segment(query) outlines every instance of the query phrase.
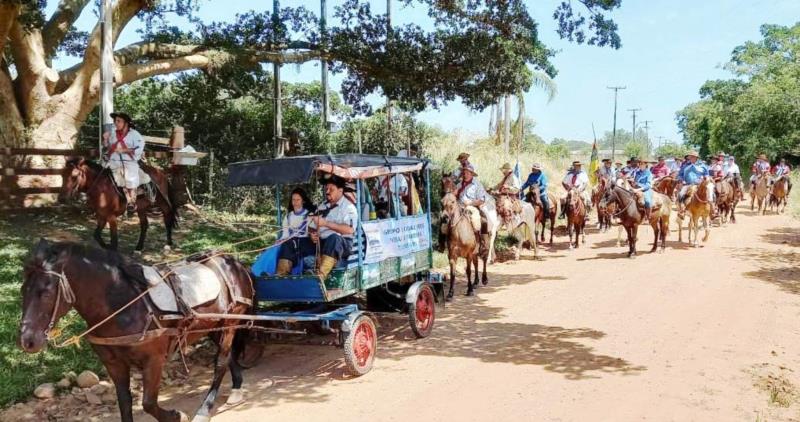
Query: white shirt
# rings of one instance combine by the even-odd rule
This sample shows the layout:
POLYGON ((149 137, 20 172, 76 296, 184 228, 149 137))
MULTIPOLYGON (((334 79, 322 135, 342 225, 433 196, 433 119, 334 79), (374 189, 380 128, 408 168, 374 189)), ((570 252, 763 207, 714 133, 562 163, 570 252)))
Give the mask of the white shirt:
MULTIPOLYGON (((326 203, 319 207, 319 211, 331 210, 324 218, 331 223, 347 225, 356 230, 358 222, 358 215, 357 208, 343 195, 337 203, 333 206, 326 203)), ((320 238, 324 239, 337 232, 327 227, 323 227, 319 229, 319 234, 320 238)), ((342 237, 353 239, 353 234, 344 235, 339 233, 342 237)))
MULTIPOLYGON (((125 144, 133 153, 133 158, 127 153, 115 152, 109 156, 109 161, 111 165, 118 165, 126 161, 131 161, 135 162, 141 159, 144 147, 144 141, 140 133, 134 129, 130 129, 123 139, 125 144)), ((117 143, 116 130, 111 132, 106 148, 110 149, 111 147, 117 143)))
POLYGON ((588 185, 589 183, 588 175, 584 172, 580 171, 575 178, 575 182, 573 184, 573 177, 576 174, 571 172, 567 173, 562 182, 562 183, 575 188, 582 192, 588 185))
POLYGON ((511 188, 512 192, 514 190, 519 191, 521 187, 521 183, 518 177, 514 173, 509 173, 507 178, 504 174, 503 178, 502 183, 499 187, 504 187, 511 188))
POLYGON ((463 202, 464 200, 468 200, 472 201, 479 200, 486 201, 487 193, 481 183, 474 177, 471 183, 467 186, 462 189, 463 184, 459 186, 458 191, 460 191, 459 200, 463 202))
POLYGON ((733 174, 741 174, 738 164, 734 163, 733 163, 724 168, 724 176, 727 176, 733 174))
POLYGON ((308 210, 302 209, 300 213, 298 214, 293 211, 284 216, 282 226, 283 230, 280 239, 285 239, 298 234, 304 230, 304 226, 307 221, 308 210))
POLYGON ((406 195, 408 191, 408 183, 404 176, 397 174, 390 179, 386 176, 381 176, 379 179, 379 200, 388 201, 389 191, 402 196, 406 195))

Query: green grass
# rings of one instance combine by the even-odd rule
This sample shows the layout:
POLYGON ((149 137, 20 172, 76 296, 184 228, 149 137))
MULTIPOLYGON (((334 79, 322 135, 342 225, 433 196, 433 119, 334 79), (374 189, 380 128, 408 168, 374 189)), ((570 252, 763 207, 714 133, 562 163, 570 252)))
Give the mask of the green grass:
POLYGON ((796 173, 792 176, 792 180, 793 188, 789 200, 789 209, 793 217, 800 220, 800 174, 796 173))
MULTIPOLYGON (((30 250, 41 237, 76 240, 90 242, 92 223, 87 217, 67 214, 43 214, 38 216, 26 215, 0 220, 0 408, 28 398, 37 385, 47 382, 56 382, 67 372, 78 372, 89 369, 103 375, 104 369, 85 340, 80 348, 72 347, 57 349, 50 347, 35 355, 23 353, 17 346, 18 328, 21 315, 21 303, 20 288, 22 281, 22 268, 30 250)), ((179 249, 166 257, 159 252, 164 238, 164 231, 159 222, 152 222, 144 261, 155 262, 176 259, 186 255, 212 249, 258 236, 268 235, 261 239, 226 249, 248 264, 255 258, 256 253, 238 253, 267 246, 274 241, 272 219, 249 216, 245 218, 228 214, 212 213, 205 214, 208 220, 202 220, 189 215, 179 228, 176 238, 179 249)), ((86 327, 82 319, 72 311, 60 322, 60 327, 66 327, 62 338, 81 333, 86 327)), ((123 252, 129 252, 137 241, 138 231, 134 226, 123 226, 121 230, 120 247, 123 252)))

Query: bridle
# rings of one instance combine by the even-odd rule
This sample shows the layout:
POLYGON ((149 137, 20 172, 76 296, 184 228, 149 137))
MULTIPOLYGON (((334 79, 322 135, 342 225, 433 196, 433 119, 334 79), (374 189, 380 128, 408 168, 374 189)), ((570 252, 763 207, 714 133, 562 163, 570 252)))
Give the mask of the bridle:
MULTIPOLYGON (((627 204, 622 204, 626 206, 622 207, 616 212, 611 215, 613 217, 617 217, 628 210, 632 204, 636 203, 636 199, 630 199, 627 204)), ((619 188, 620 189, 631 194, 632 193, 625 189, 621 187, 617 186, 613 186, 610 191, 615 193, 617 201, 622 202, 622 198, 616 193, 615 189, 619 188)))
POLYGON ((57 330, 53 331, 57 318, 57 314, 62 300, 69 305, 75 304, 75 294, 71 287, 68 279, 62 267, 62 269, 60 273, 42 268, 36 269, 43 273, 57 278, 58 282, 55 302, 47 328, 44 335, 50 340, 57 338, 60 334, 57 330))

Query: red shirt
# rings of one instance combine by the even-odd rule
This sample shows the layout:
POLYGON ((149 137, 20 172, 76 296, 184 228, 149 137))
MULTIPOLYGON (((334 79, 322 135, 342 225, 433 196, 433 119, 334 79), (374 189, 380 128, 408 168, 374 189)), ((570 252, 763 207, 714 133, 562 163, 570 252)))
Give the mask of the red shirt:
POLYGON ((653 174, 654 178, 659 178, 667 176, 670 174, 670 171, 666 164, 667 163, 661 163, 654 165, 651 169, 651 173, 653 174))

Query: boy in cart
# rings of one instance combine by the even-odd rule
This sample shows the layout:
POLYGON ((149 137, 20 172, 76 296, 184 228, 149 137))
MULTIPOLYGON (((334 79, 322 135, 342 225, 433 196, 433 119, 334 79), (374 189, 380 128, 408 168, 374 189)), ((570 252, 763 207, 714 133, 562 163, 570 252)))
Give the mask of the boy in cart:
POLYGON ((284 276, 290 273, 295 263, 307 256, 315 256, 319 245, 320 254, 318 275, 324 280, 340 260, 347 258, 351 252, 353 239, 358 222, 358 213, 354 204, 344 196, 344 192, 347 185, 345 180, 336 176, 328 175, 321 181, 324 185, 326 202, 318 208, 317 215, 310 217, 310 223, 309 236, 300 238, 295 242, 287 242, 282 244, 279 253, 276 275, 284 276))

